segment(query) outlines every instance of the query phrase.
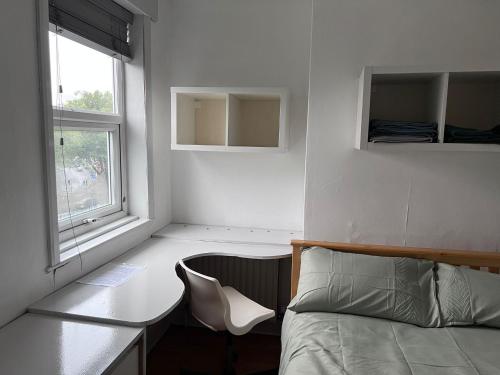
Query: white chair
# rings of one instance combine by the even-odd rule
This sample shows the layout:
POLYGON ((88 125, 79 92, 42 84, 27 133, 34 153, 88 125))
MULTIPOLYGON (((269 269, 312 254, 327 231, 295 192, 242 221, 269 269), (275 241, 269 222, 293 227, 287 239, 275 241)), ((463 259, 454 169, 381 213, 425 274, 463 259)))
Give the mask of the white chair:
POLYGON ((179 262, 184 271, 189 283, 190 293, 190 306, 192 314, 200 323, 214 331, 224 331, 228 333, 226 336, 226 362, 224 374, 234 374, 233 364, 235 357, 232 345, 232 339, 231 335, 242 335, 247 333, 257 324, 275 316, 275 312, 262 306, 248 298, 230 286, 226 286, 222 287, 217 279, 196 272, 187 267, 183 261, 179 262))

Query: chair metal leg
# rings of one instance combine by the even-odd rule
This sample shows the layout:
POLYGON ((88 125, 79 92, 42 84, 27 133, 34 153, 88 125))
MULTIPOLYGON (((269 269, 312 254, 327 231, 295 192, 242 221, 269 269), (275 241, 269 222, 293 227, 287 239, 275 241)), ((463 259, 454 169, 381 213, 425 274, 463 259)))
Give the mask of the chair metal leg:
POLYGON ((237 358, 237 355, 234 349, 233 338, 232 334, 228 331, 225 331, 225 339, 226 337, 225 346, 225 364, 223 372, 223 375, 235 375, 236 373, 234 366, 234 364, 237 358))

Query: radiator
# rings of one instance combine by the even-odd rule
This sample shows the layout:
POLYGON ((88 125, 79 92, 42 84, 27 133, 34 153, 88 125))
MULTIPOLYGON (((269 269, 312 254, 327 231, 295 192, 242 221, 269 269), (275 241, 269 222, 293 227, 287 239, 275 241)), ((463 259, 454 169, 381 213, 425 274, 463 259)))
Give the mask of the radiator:
MULTIPOLYGON (((230 285, 249 298, 268 308, 280 313, 283 309, 279 294, 281 288, 279 288, 280 282, 280 260, 261 260, 222 256, 207 256, 189 260, 187 263, 190 268, 198 272, 218 279, 222 286, 230 285)), ((289 280, 285 281, 289 286, 289 280)))

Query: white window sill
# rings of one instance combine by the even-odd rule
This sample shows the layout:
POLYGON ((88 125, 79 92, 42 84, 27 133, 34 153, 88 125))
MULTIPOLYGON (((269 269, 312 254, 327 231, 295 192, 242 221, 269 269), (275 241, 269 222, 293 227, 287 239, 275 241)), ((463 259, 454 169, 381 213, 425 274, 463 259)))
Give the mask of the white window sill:
POLYGON ((103 225, 91 230, 81 234, 77 234, 76 237, 71 236, 69 239, 61 241, 59 248, 61 254, 61 258, 67 252, 74 248, 80 248, 88 242, 101 236, 105 234, 113 231, 121 227, 139 219, 138 217, 134 216, 123 216, 125 217, 118 218, 107 224, 103 225))
POLYGON ((116 238, 130 231, 149 224, 151 220, 147 219, 142 219, 135 216, 128 216, 116 221, 76 237, 76 243, 74 238, 60 244, 61 253, 59 263, 51 267, 47 268, 47 273, 66 264, 90 250, 116 238))
POLYGON ((61 254, 76 246, 75 237, 76 237, 78 245, 82 244, 105 233, 113 230, 138 218, 134 216, 128 216, 123 210, 115 213, 102 217, 95 222, 77 225, 74 229, 68 228, 59 233, 59 250, 61 254), (124 218, 124 221, 120 220, 124 218))

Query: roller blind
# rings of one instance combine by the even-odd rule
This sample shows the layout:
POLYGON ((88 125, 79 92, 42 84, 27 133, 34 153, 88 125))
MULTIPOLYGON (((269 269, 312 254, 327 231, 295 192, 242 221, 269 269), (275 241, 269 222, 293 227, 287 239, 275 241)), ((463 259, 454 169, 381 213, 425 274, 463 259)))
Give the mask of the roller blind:
POLYGON ((134 15, 129 11, 111 0, 49 0, 49 16, 50 22, 60 27, 76 34, 102 46, 121 55, 131 57, 130 48, 128 37, 129 25, 133 23, 134 15))

